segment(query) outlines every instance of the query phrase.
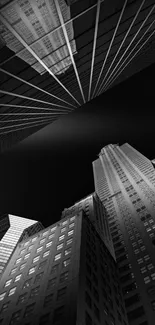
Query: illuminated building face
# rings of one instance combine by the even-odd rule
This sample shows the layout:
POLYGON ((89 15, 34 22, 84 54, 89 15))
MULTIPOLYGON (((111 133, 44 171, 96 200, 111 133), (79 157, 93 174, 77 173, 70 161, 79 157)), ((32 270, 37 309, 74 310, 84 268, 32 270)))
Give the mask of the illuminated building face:
MULTIPOLYGON (((60 26, 60 18, 54 0, 46 0, 42 2, 36 1, 20 1, 15 1, 12 3, 8 3, 1 11, 1 13, 8 23, 6 25, 4 21, 0 23, 0 27, 2 27, 2 36, 7 47, 16 53, 17 56, 26 62, 38 72, 43 75, 46 71, 46 70, 37 59, 33 55, 29 49, 33 50, 38 57, 54 75, 58 75, 64 73, 70 66, 72 62, 69 53, 63 32, 60 26)), ((64 22, 71 19, 69 6, 67 6, 64 0, 57 0, 57 4, 60 10, 64 22)), ((77 54, 76 49, 72 21, 66 25, 69 43, 70 43, 72 54, 77 54)))

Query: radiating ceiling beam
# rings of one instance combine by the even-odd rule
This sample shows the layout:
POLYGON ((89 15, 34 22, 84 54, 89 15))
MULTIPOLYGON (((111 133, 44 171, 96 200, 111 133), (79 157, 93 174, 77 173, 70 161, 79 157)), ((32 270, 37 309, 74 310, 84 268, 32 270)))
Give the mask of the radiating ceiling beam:
MULTIPOLYGON (((45 122, 46 121, 36 123, 34 126, 34 124, 32 125, 24 126, 20 128, 14 129, 16 130, 11 130, 5 131, 0 133, 0 135, 2 135, 15 132, 20 131, 22 131, 27 128, 31 128, 34 127, 32 128, 42 125, 46 124, 45 125, 52 123, 53 119, 50 121, 49 119, 49 123, 45 122)), ((0 140, 1 142, 1 138, 0 140)))
POLYGON ((117 32, 118 28, 120 24, 121 19, 123 15, 128 0, 125 0, 124 4, 121 11, 118 21, 113 34, 110 44, 105 57, 100 73, 94 89, 93 94, 91 98, 93 98, 95 96, 95 92, 99 82, 104 68, 108 57, 113 43, 117 32))
POLYGON ((136 44, 135 46, 129 54, 125 59, 121 65, 115 73, 113 77, 114 79, 110 81, 109 85, 107 85, 107 87, 108 89, 111 85, 119 76, 128 65, 135 57, 143 47, 155 33, 155 28, 153 31, 145 41, 140 47, 134 54, 130 59, 125 65, 119 73, 118 72, 128 58, 140 42, 145 35, 146 33, 151 27, 155 22, 155 19, 151 24, 147 30, 141 38, 136 44), (116 74, 116 78, 115 76, 116 74))
MULTIPOLYGON (((6 91, 4 90, 0 90, 1 95, 2 94, 18 97, 24 99, 30 100, 32 101, 39 102, 41 103, 55 106, 55 104, 52 104, 48 102, 42 100, 36 99, 22 95, 11 92, 6 91)), ((73 109, 66 107, 62 106, 60 106, 64 108, 64 110, 71 110, 73 109)), ((51 108, 51 110, 56 110, 52 108, 51 108)))
POLYGON ((129 33, 135 22, 142 7, 146 0, 143 0, 141 3, 141 4, 136 13, 136 14, 133 19, 123 39, 114 57, 114 58, 111 63, 110 66, 107 71, 101 83, 97 92, 97 95, 99 95, 100 91, 103 86, 104 82, 116 59, 126 39, 129 33))
MULTIPOLYGON (((30 120, 34 121, 32 120, 40 121, 38 120, 43 121, 47 121, 52 118, 56 118, 54 116, 50 117, 45 117, 47 116, 43 117, 41 116, 39 117, 31 117, 27 118, 23 117, 25 118, 14 119, 2 120, 1 119, 0 124, 3 123, 12 123, 20 121, 32 121, 30 120)), ((8 128, 10 127, 9 125, 8 128)))
MULTIPOLYGON (((17 104, 18 105, 12 104, 0 103, 0 106, 8 107, 21 108, 26 109, 24 108, 29 109, 42 110, 51 111, 49 112, 54 111, 57 113, 57 114, 61 114, 61 112, 66 112, 67 114, 67 110, 54 109, 41 107, 40 109, 40 107, 30 106, 19 105, 17 104)), ((55 114, 54 112, 52 113, 55 114)), ((50 112, 49 114, 51 114, 50 112)))
POLYGON ((137 36, 146 22, 149 17, 154 9, 155 9, 155 4, 151 9, 143 22, 140 26, 136 33, 127 47, 117 63, 112 71, 110 75, 106 81, 104 87, 102 88, 102 92, 106 87, 106 86, 109 82, 109 81, 117 68, 119 64, 122 60, 126 53, 129 49, 137 36))
POLYGON ((22 44, 32 55, 44 68, 59 84, 72 98, 73 99, 77 102, 78 105, 80 105, 80 104, 77 100, 70 92, 59 80, 53 73, 39 57, 31 48, 24 40, 16 31, 8 22, 2 15, 0 12, 0 19, 1 21, 10 31, 18 40, 18 41, 22 43, 22 44))
MULTIPOLYGON (((27 125, 31 124, 29 125, 36 123, 36 121, 32 121, 34 122, 25 123, 15 124, 13 125, 0 127, 0 131, 4 129, 18 127, 19 126, 23 126, 27 125)), ((48 121, 52 119, 53 121, 53 118, 48 118, 45 122, 45 120, 41 120, 37 122, 42 122, 46 123, 47 120, 48 120, 48 121)))
MULTIPOLYGON (((62 99, 52 94, 37 86, 17 76, 1 68, 0 67, 0 72, 4 73, 10 76, 11 77, 16 79, 22 82, 23 83, 24 83, 48 95, 57 99, 58 100, 62 101, 69 105, 73 106, 75 109, 76 107, 62 99)), ((53 105, 62 107, 63 106, 53 103, 53 105)), ((51 104, 50 102, 49 104, 51 104)))
POLYGON ((97 3, 96 18, 95 24, 94 37, 93 45, 92 58, 91 65, 90 78, 89 85, 88 100, 89 102, 90 98, 92 83, 93 72, 94 66, 95 55, 96 47, 97 38, 98 28, 99 21, 100 9, 100 0, 98 0, 97 3))
POLYGON ((81 93, 84 103, 86 102, 85 99, 81 83, 77 69, 74 58, 71 47, 69 39, 67 32, 66 27, 64 24, 64 22, 62 14, 60 9, 59 2, 56 0, 54 0, 54 1, 58 15, 63 32, 66 42, 67 46, 70 56, 73 66, 77 80, 81 93))

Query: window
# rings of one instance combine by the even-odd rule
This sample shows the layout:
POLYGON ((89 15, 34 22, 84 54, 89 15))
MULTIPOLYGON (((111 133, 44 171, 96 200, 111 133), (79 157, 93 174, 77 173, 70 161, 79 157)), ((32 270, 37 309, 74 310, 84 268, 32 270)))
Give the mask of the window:
POLYGON ((20 318, 21 310, 17 311, 13 313, 11 318, 10 325, 15 324, 20 318))
POLYGON ((31 250, 32 249, 34 245, 30 245, 28 249, 29 250, 31 250))
POLYGON ((6 292, 2 292, 4 293, 0 294, 0 301, 4 299, 6 292))
POLYGON ((70 225, 69 223, 69 228, 73 228, 75 224, 76 223, 71 223, 70 225))
POLYGON ((61 250, 59 249, 63 248, 63 243, 62 243, 58 245, 57 246, 57 250, 61 250))
POLYGON ((50 254, 50 250, 46 251, 43 255, 43 257, 45 257, 49 255, 50 254))
POLYGON ((37 253, 41 251, 42 251, 43 247, 42 245, 41 248, 40 246, 37 250, 37 253))
POLYGON ((72 230, 68 232, 68 236, 72 235, 74 232, 74 230, 72 230))
POLYGON ((74 220, 75 220, 75 216, 74 216, 70 218, 70 222, 74 220))
POLYGON ((24 257, 24 260, 29 258, 30 254, 29 252, 28 255, 27 253, 24 257))
POLYGON ((60 264, 57 264, 53 266, 51 270, 51 274, 53 274, 57 273, 59 265, 60 264))
POLYGON ((155 285, 152 286, 147 289, 147 292, 150 297, 151 297, 155 296, 155 285))
POLYGON ((5 282, 4 288, 5 287, 6 287, 10 285, 12 281, 12 279, 8 280, 5 282))
POLYGON ((91 298, 88 292, 86 290, 85 295, 85 300, 89 308, 93 307, 92 306, 92 303, 91 298))
POLYGON ((36 256, 33 260, 33 263, 37 262, 40 258, 40 256, 36 256))
POLYGON ((96 285, 97 287, 98 283, 98 280, 95 274, 93 272, 93 281, 96 285))
POLYGON ((66 231, 66 227, 65 227, 61 229, 61 233, 65 232, 66 231))
POLYGON ((155 273, 152 273, 151 276, 152 280, 155 280, 155 273))
POLYGON ((99 310, 95 304, 94 305, 94 313, 97 319, 100 320, 100 314, 99 310))
POLYGON ((20 259, 17 259, 15 264, 17 264, 21 262, 22 258, 18 258, 20 259))
POLYGON ((27 298, 28 292, 25 293, 19 296, 17 303, 17 304, 25 302, 27 298))
POLYGON ((93 287, 93 294, 96 300, 99 301, 99 295, 97 290, 93 287))
POLYGON ((52 239, 54 236, 54 234, 50 234, 48 237, 48 239, 52 239))
POLYGON ((140 264, 143 263, 143 259, 141 258, 140 257, 137 261, 139 265, 140 264))
POLYGON ((22 249, 24 250, 21 250, 20 254, 23 254, 26 250, 27 249, 22 249))
POLYGON ((152 307, 152 308, 155 312, 155 301, 154 299, 151 303, 152 307))
POLYGON ((67 249, 65 251, 65 256, 71 253, 71 247, 67 249))
POLYGON ((144 315, 145 314, 144 309, 142 306, 139 307, 127 313, 128 318, 129 322, 130 322, 144 315))
POLYGON ((86 276, 86 283, 87 287, 91 290, 91 286, 92 286, 90 279, 86 276))
POLYGON ((14 294, 16 290, 16 287, 12 287, 14 288, 10 289, 8 296, 10 296, 14 294))
POLYGON ((25 318, 32 314, 33 311, 35 306, 35 303, 32 304, 27 306, 25 310, 24 317, 25 318))
POLYGON ((61 235, 60 237, 59 235, 59 241, 63 240, 65 237, 65 235, 61 235))
POLYGON ((20 274, 16 276, 14 282, 15 282, 19 281, 22 275, 23 274, 20 274))
POLYGON ((137 287, 136 283, 134 282, 122 288, 123 294, 129 293, 131 291, 136 289, 137 287))
POLYGON ((44 239, 40 240, 40 244, 44 243, 46 239, 45 237, 44 239))
POLYGON ((48 290, 52 289, 55 285, 56 281, 56 278, 52 278, 54 279, 50 279, 48 282, 47 286, 47 290, 48 290))
POLYGON ((53 323, 52 324, 58 323, 57 322, 62 320, 63 315, 64 311, 64 306, 59 306, 61 307, 56 308, 54 312, 53 319, 53 323))
POLYGON ((139 294, 136 294, 127 299, 125 299, 125 306, 128 307, 140 301, 140 297, 139 294))
POLYGON ((26 243, 25 241, 24 247, 28 245, 29 243, 29 241, 27 241, 26 243))
POLYGON ((42 271, 41 273, 37 274, 34 281, 34 284, 37 284, 39 281, 40 283, 40 281, 42 278, 44 273, 42 271))
POLYGON ((31 278, 27 280, 26 280, 23 286, 23 289, 25 289, 31 286, 32 280, 32 278, 31 278))
POLYGON ((61 258, 61 253, 60 253, 56 255, 55 254, 54 261, 55 261, 61 258))
POLYGON ((70 258, 69 258, 63 261, 63 267, 67 267, 70 263, 70 258))
POLYGON ((66 243, 68 245, 72 243, 73 242, 73 238, 71 238, 67 240, 66 243))
POLYGON ((146 284, 150 282, 150 277, 148 276, 144 278, 145 285, 146 284))
POLYGON ((35 272, 36 268, 36 266, 31 268, 30 267, 28 274, 31 274, 35 272))
POLYGON ((53 293, 51 293, 51 294, 45 297, 44 303, 43 307, 48 307, 50 304, 51 306, 51 304, 53 301, 53 293))
POLYGON ((40 286, 38 286, 32 289, 30 294, 30 298, 33 298, 39 294, 39 292, 40 286))
POLYGON ((51 228, 51 232, 55 231, 57 227, 56 225, 55 227, 51 228))
POLYGON ((47 260, 44 261, 39 264, 38 270, 39 270, 45 267, 45 266, 47 262, 47 260))
POLYGON ((23 265, 22 263, 19 269, 20 270, 24 269, 24 268, 26 264, 27 263, 23 263, 23 265))
POLYGON ((88 325, 93 325, 92 320, 90 316, 86 310, 85 315, 85 324, 88 325))
POLYGON ((57 300, 59 300, 63 298, 64 298, 64 297, 66 294, 67 287, 62 287, 64 288, 59 289, 57 295, 57 300))
POLYGON ((148 254, 144 256, 145 261, 149 260, 150 258, 148 254))
POLYGON ((153 264, 151 263, 147 265, 148 270, 150 270, 154 268, 153 264))
POLYGON ((10 275, 14 274, 17 270, 17 268, 13 268, 15 269, 12 269, 10 275))
POLYGON ((0 313, 1 313, 5 312, 8 308, 10 301, 7 301, 9 302, 4 303, 1 309, 0 313))
POLYGON ((146 266, 145 266, 141 268, 140 269, 140 270, 142 274, 146 272, 147 272, 146 266))
POLYGON ((51 241, 46 244, 46 248, 50 247, 52 245, 52 241, 51 241))
POLYGON ((68 276, 69 272, 67 271, 63 273, 60 275, 60 283, 65 282, 68 278, 68 276))
POLYGON ((36 241, 37 237, 34 237, 32 240, 32 242, 36 241))
POLYGON ((42 236, 46 236, 48 233, 48 231, 46 231, 42 233, 42 236))
POLYGON ((67 224, 68 222, 68 220, 65 221, 60 224, 63 226, 67 224))

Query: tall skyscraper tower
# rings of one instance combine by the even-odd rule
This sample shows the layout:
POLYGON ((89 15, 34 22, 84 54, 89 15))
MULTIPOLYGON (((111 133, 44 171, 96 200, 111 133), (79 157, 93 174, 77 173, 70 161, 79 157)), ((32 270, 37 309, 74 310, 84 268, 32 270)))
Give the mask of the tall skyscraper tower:
POLYGON ((20 243, 13 254, 3 274, 0 284, 0 324, 5 325, 10 325, 14 324, 23 325, 29 324, 34 325, 60 325, 64 324, 73 325, 128 325, 122 293, 118 278, 118 271, 116 263, 94 226, 82 210, 80 213, 70 217, 65 217, 61 220, 53 225, 41 231, 20 243))
POLYGON ((4 220, 5 222, 5 234, 4 231, 4 226, 3 229, 3 236, 1 236, 0 245, 0 275, 4 270, 16 246, 21 240, 26 238, 44 228, 43 225, 35 220, 33 220, 13 215, 6 215, 0 222, 0 227, 2 223, 3 227, 4 225, 4 220))
POLYGON ((95 189, 107 210, 110 229, 113 240, 117 262, 119 266, 120 276, 129 322, 134 325, 154 325, 155 303, 155 171, 151 161, 127 143, 121 146, 117 144, 107 146, 102 149, 97 160, 93 161, 93 166, 95 185, 95 189))

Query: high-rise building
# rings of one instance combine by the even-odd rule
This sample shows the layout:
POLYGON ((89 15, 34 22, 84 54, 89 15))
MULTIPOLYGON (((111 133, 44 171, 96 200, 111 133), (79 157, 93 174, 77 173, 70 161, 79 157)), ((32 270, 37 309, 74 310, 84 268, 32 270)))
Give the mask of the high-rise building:
POLYGON ((128 325, 120 284, 118 280, 118 271, 115 261, 88 217, 82 211, 79 214, 72 217, 65 217, 60 221, 23 241, 18 245, 7 266, 0 282, 0 324, 5 325, 18 324, 27 325, 25 324, 38 325, 48 324, 57 325, 67 324, 74 325, 97 325, 101 324, 110 325, 128 325))
POLYGON ((9 219, 7 214, 3 214, 1 215, 0 216, 0 240, 1 240, 6 232, 10 226, 10 224, 9 219))
POLYGON ((62 213, 62 218, 68 216, 73 216, 81 211, 85 211, 84 212, 93 224, 97 231, 100 235, 105 244, 114 258, 115 260, 115 255, 114 250, 113 243, 111 235, 109 228, 106 210, 103 205, 101 201, 96 193, 94 193, 89 195, 81 200, 77 202, 72 206, 68 208, 65 208, 62 213))
POLYGON ((4 216, 6 217, 1 220, 0 221, 0 227, 2 222, 2 226, 5 225, 5 227, 1 228, 3 231, 0 242, 0 275, 1 275, 5 268, 12 254, 16 247, 16 246, 21 240, 26 238, 44 228, 42 224, 41 223, 34 220, 29 219, 13 215, 8 215, 4 216))
POLYGON ((106 146, 101 151, 98 159, 93 162, 93 166, 95 186, 96 191, 107 211, 110 229, 113 240, 117 263, 119 267, 120 277, 129 323, 133 325, 154 325, 155 301, 155 171, 151 161, 127 143, 126 143, 120 146, 116 144, 106 146))

